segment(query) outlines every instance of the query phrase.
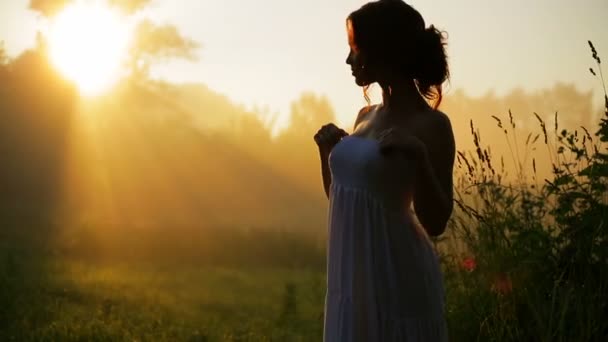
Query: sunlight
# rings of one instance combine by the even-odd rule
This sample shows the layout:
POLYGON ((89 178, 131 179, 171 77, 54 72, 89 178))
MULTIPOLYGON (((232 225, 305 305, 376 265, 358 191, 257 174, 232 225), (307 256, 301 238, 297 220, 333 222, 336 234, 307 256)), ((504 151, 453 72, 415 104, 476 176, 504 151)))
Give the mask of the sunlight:
POLYGON ((53 63, 65 76, 76 83, 81 92, 85 95, 97 95, 111 87, 120 78, 120 67, 126 56, 128 46, 132 33, 125 19, 120 16, 102 3, 77 2, 69 6, 55 17, 51 25, 49 38, 50 50, 50 56, 53 63))

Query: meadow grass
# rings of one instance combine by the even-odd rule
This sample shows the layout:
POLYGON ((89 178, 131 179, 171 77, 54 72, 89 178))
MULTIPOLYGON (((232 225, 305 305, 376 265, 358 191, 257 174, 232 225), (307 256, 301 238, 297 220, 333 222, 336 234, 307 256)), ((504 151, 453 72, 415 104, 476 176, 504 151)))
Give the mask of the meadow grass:
POLYGON ((25 274, 9 277, 6 271, 0 276, 3 283, 12 282, 13 288, 3 287, 4 302, 13 302, 13 308, 4 308, 12 317, 4 323, 0 332, 0 340, 13 341, 310 341, 319 340, 322 330, 322 303, 324 296, 324 273, 316 271, 270 268, 253 269, 228 267, 197 267, 176 265, 163 267, 157 265, 140 263, 122 263, 101 264, 64 259, 50 261, 46 266, 43 279, 35 279, 36 270, 27 275, 29 279, 15 279, 25 274))
MULTIPOLYGON (((536 136, 528 135, 524 142, 518 140, 516 123, 510 110, 506 119, 495 117, 498 128, 504 132, 516 172, 508 179, 501 170, 505 160, 495 161, 488 147, 483 146, 479 133, 471 121, 471 131, 476 150, 469 153, 459 152, 457 166, 456 209, 446 237, 437 243, 442 256, 446 282, 448 319, 452 340, 463 341, 603 341, 608 335, 608 182, 608 96, 604 87, 605 112, 594 130, 582 127, 573 130, 561 129, 556 112, 553 123, 545 122, 538 113, 533 113, 539 122, 539 131, 536 136), (551 177, 540 179, 535 158, 527 154, 535 143, 546 146, 542 152, 549 156, 551 177), (520 154, 520 145, 526 153, 520 154)), ((601 61, 593 44, 588 42, 597 66, 589 71, 604 84, 601 61)))

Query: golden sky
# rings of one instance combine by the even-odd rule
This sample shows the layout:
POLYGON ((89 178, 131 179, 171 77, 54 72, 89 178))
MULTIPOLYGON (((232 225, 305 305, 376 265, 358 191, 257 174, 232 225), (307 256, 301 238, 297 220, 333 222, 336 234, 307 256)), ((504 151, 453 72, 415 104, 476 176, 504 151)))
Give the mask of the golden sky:
MULTIPOLYGON (((286 114, 291 101, 304 91, 311 90, 328 95, 336 110, 340 124, 349 124, 364 101, 360 89, 355 86, 348 68, 344 62, 348 51, 344 22, 347 15, 366 2, 354 0, 257 0, 210 1, 202 0, 154 0, 144 14, 162 22, 169 22, 179 27, 183 33, 202 44, 200 62, 174 62, 155 68, 154 75, 178 82, 201 82, 247 106, 268 105, 271 110, 286 114)), ((410 0, 411 4, 421 12, 427 22, 449 32, 449 51, 452 74, 451 89, 462 88, 472 95, 480 95, 493 88, 499 94, 515 87, 534 89, 551 86, 556 82, 573 82, 583 90, 600 89, 587 70, 592 64, 586 40, 593 40, 600 55, 608 61, 608 0, 587 0, 578 2, 566 0, 410 0)), ((12 56, 33 44, 36 30, 43 21, 27 9, 27 0, 5 0, 0 3, 0 38, 12 56)))

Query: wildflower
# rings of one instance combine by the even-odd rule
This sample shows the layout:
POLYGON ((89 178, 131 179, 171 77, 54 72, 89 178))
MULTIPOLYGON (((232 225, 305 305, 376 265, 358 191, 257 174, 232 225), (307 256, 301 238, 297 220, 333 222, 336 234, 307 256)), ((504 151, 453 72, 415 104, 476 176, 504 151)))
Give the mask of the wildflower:
POLYGON ((470 272, 474 271, 476 268, 476 262, 474 258, 470 257, 469 258, 465 258, 462 262, 461 266, 467 271, 470 272))

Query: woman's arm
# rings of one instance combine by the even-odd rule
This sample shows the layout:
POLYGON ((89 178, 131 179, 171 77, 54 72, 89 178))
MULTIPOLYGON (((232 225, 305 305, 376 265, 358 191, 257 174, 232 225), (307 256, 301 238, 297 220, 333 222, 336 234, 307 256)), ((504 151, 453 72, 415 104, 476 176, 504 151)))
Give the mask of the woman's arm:
POLYGON ((432 121, 433 137, 427 138, 419 158, 418 175, 414 195, 414 209, 420 222, 430 236, 439 236, 444 232, 453 209, 453 167, 455 155, 455 142, 450 122, 446 115, 442 114, 432 121))
POLYGON ((329 167, 329 153, 320 150, 319 153, 321 161, 321 168, 323 183, 324 190, 327 197, 328 199, 329 197, 329 193, 332 181, 331 174, 329 167))
POLYGON ((385 154, 393 150, 398 150, 409 156, 413 156, 416 164, 416 179, 414 193, 414 210, 419 221, 430 236, 438 236, 444 232, 453 209, 453 166, 455 155, 455 144, 451 125, 447 116, 440 114, 429 120, 428 125, 425 129, 418 132, 423 139, 407 133, 398 133, 396 128, 390 129, 382 133, 380 137, 381 149, 385 154))

